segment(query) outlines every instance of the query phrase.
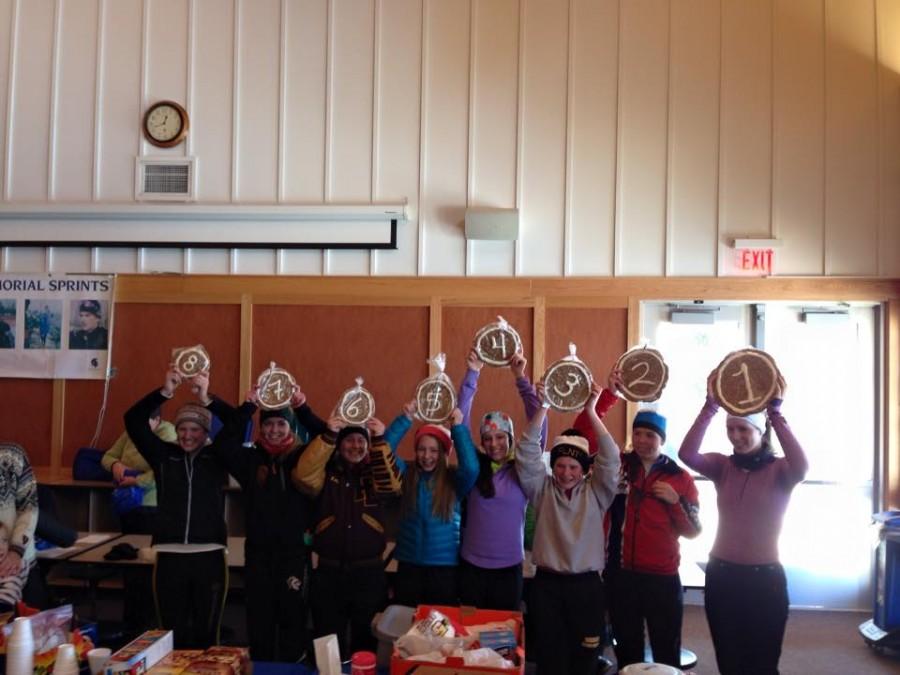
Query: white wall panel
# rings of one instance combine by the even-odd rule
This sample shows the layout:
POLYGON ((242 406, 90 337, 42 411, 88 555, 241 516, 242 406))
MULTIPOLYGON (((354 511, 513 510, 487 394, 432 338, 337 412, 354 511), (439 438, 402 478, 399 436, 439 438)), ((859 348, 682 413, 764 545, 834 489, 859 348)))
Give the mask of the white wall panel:
POLYGON ((8 247, 4 249, 3 262, 3 273, 41 273, 47 271, 47 265, 48 249, 43 248, 25 247, 8 247))
POLYGON ((618 29, 619 21, 617 0, 573 0, 571 24, 568 143, 568 240, 565 244, 568 264, 564 274, 581 275, 611 275, 613 270, 615 209, 618 91, 618 29))
POLYGON ((665 249, 667 145, 669 20, 669 11, 660 11, 660 4, 652 0, 639 0, 622 4, 620 24, 618 184, 615 269, 617 275, 662 275, 665 270, 665 249))
POLYGON ((48 250, 48 267, 50 272, 55 273, 92 273, 92 252, 91 248, 85 247, 50 247, 48 250))
POLYGON ((96 273, 137 273, 140 271, 139 264, 139 250, 129 247, 101 247, 94 250, 94 268, 92 271, 96 273))
POLYGON ((185 261, 186 251, 181 249, 167 248, 144 248, 138 250, 138 271, 141 273, 164 272, 182 273, 186 270, 185 261))
MULTIPOLYGON (((340 202, 367 202, 372 200, 373 102, 375 0, 357 0, 351 3, 332 2, 332 20, 330 67, 330 92, 329 157, 326 190, 327 201, 340 202)), ((331 251, 326 258, 326 274, 369 274, 369 253, 365 251, 331 251)))
POLYGON ((196 248, 187 250, 185 255, 186 271, 191 274, 230 274, 231 253, 230 249, 216 249, 196 248))
POLYGON ((877 0, 876 9, 879 29, 877 38, 879 71, 879 102, 880 136, 878 145, 880 149, 880 168, 879 259, 879 274, 885 276, 900 277, 900 3, 896 0, 877 0))
MULTIPOLYGON (((146 4, 145 16, 149 24, 144 28, 147 37, 144 91, 146 97, 144 109, 158 100, 173 100, 184 106, 187 102, 189 4, 188 0, 144 0, 146 4)), ((185 152, 185 142, 170 148, 159 148, 143 141, 142 148, 143 154, 157 156, 183 156, 185 152)))
POLYGON ((192 124, 189 135, 191 152, 197 159, 197 198, 201 201, 229 201, 231 197, 232 167, 233 57, 234 17, 234 3, 217 0, 193 0, 196 4, 193 53, 190 57, 193 63, 193 77, 190 83, 190 111, 192 124))
MULTIPOLYGON (((517 0, 494 0, 489 2, 477 1, 473 3, 471 20, 472 32, 470 74, 469 176, 469 205, 512 208, 516 205, 517 147, 517 89, 507 85, 516 81, 518 68, 519 4, 517 0)), ((468 241, 467 274, 511 276, 514 272, 514 242, 494 242, 468 241)))
POLYGON ((708 276, 716 274, 718 203, 720 44, 721 13, 720 0, 688 0, 671 4, 671 46, 670 50, 668 192, 666 251, 666 271, 667 275, 708 276))
POLYGON ((321 252, 317 250, 301 250, 283 249, 278 252, 278 258, 276 261, 279 272, 286 275, 321 275, 323 272, 323 256, 321 252))
POLYGON ((771 233, 772 144, 772 0, 748 2, 741 0, 722 0, 722 56, 719 200, 719 272, 723 270, 727 256, 733 253, 731 240, 736 237, 757 236, 768 237, 771 233))
POLYGON ((28 0, 18 2, 16 49, 13 75, 14 79, 11 120, 13 138, 10 142, 9 183, 9 198, 14 201, 45 201, 48 195, 48 162, 52 68, 55 2, 51 0, 28 0))
POLYGON ((430 275, 460 275, 464 273, 465 247, 463 232, 467 191, 469 69, 469 2, 448 3, 437 0, 424 0, 422 123, 420 218, 420 273, 430 275))
POLYGON ((10 66, 10 53, 13 46, 13 38, 12 27, 14 0, 0 0, 0 196, 5 195, 7 158, 6 151, 7 139, 11 131, 6 124, 7 120, 10 66))
POLYGON ((61 201, 88 201, 92 198, 93 186, 94 136, 95 130, 94 117, 96 90, 97 19, 98 0, 67 0, 60 5, 61 17, 60 42, 57 46, 57 101, 55 107, 56 114, 52 122, 55 128, 54 164, 50 167, 53 187, 51 197, 61 201))
POLYGON ((253 202, 275 202, 277 194, 280 64, 280 32, 281 10, 279 0, 239 0, 239 44, 238 63, 237 148, 236 158, 237 182, 236 201, 253 202))
POLYGON ((327 19, 328 0, 287 1, 285 11, 284 105, 282 166, 283 200, 290 202, 323 202, 325 193, 325 138, 327 19))
POLYGON ((270 249, 236 249, 232 251, 232 274, 272 275, 276 273, 276 252, 270 249))
POLYGON ((422 4, 420 0, 379 0, 376 5, 376 49, 374 171, 375 200, 408 200, 408 222, 398 224, 398 249, 391 251, 372 251, 372 274, 416 275, 418 256, 417 248, 419 217, 419 156, 421 87, 422 4))
POLYGON ((878 161, 877 72, 874 61, 875 53, 874 4, 871 0, 826 0, 826 116, 825 161, 826 189, 825 216, 825 273, 836 275, 876 274, 878 255, 878 161))
POLYGON ((142 0, 107 0, 100 5, 103 9, 103 58, 101 64, 101 109, 98 118, 99 127, 98 182, 97 191, 100 201, 120 201, 134 199, 134 185, 135 157, 140 146, 142 30, 142 0))
POLYGON ((776 274, 819 274, 823 273, 824 173, 824 14, 822 0, 777 0, 775 7, 774 26, 773 199, 773 214, 772 234, 784 244, 776 254, 776 274))
POLYGON ((520 224, 520 244, 518 248, 517 273, 524 275, 560 275, 563 270, 563 241, 565 210, 567 89, 568 55, 567 47, 569 26, 568 7, 551 0, 522 0, 523 7, 521 35, 524 41, 521 47, 520 76, 520 113, 519 122, 520 162, 519 201, 521 211, 520 224))

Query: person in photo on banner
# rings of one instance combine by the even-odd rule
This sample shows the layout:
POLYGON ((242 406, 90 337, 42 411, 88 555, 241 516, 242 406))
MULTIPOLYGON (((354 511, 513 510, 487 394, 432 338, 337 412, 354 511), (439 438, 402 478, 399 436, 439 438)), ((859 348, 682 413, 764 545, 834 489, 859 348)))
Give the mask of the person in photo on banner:
MULTIPOLYGON (((504 411, 494 410, 484 415, 479 426, 480 450, 478 454, 479 472, 474 489, 469 494, 464 506, 459 585, 461 603, 485 609, 503 609, 517 611, 521 609, 523 583, 524 535, 528 500, 520 485, 514 465, 515 438, 513 420, 504 411)), ((468 427, 480 374, 484 365, 473 347, 466 357, 467 370, 459 389, 459 407, 463 414, 462 424, 468 427)), ((515 377, 516 387, 524 405, 526 418, 530 420, 541 407, 535 388, 525 373, 527 361, 521 352, 517 352, 508 366, 515 377)), ((545 444, 547 428, 546 421, 541 430, 541 446, 545 444)))
MULTIPOLYGON (((408 463, 395 454, 396 463, 403 478, 401 513, 395 554, 398 564, 394 587, 396 603, 414 607, 420 604, 458 605, 458 572, 460 541, 461 503, 471 491, 478 476, 479 467, 474 444, 459 408, 455 408, 450 416, 451 428, 436 424, 424 424, 415 431, 415 459, 408 463), (455 449, 458 454, 458 466, 451 466, 450 461, 455 449)), ((404 406, 404 412, 393 423, 405 432, 410 427, 418 407, 414 399, 404 406)))
POLYGON ((789 606, 786 577, 778 556, 778 538, 793 489, 804 479, 808 469, 808 459, 781 412, 785 382, 779 375, 775 395, 768 403, 765 411, 744 416, 728 415, 726 422, 728 439, 732 446, 732 454, 700 453, 700 447, 709 424, 720 408, 713 389, 716 374, 714 370, 707 380, 707 398, 697 418, 682 442, 678 456, 686 465, 710 479, 716 488, 719 518, 718 527, 706 570, 705 607, 719 670, 724 675, 751 673, 777 673, 789 606), (784 453, 784 457, 775 457, 770 442, 771 428, 775 431, 784 453))
MULTIPOLYGON (((275 410, 261 408, 258 384, 248 392, 244 403, 236 409, 217 398, 212 398, 208 408, 234 433, 223 432, 221 443, 229 443, 230 471, 241 487, 245 500, 246 533, 244 570, 247 626, 251 658, 260 661, 297 662, 308 648, 306 586, 308 555, 305 535, 312 523, 313 501, 299 490, 291 479, 292 473, 306 447, 305 438, 327 431, 325 423, 312 413, 300 388, 294 387, 289 406, 275 410), (259 408, 259 433, 255 444, 244 445, 244 433, 259 408)), ((195 380, 202 383, 204 375, 198 375, 195 380)))
MULTIPOLYGON (((533 559, 537 569, 533 584, 530 612, 534 613, 538 674, 543 675, 569 674, 586 675, 595 672, 604 630, 605 598, 601 573, 605 565, 604 517, 616 494, 620 464, 620 450, 595 411, 603 388, 594 382, 586 408, 599 448, 591 460, 588 439, 572 429, 552 441, 549 473, 542 457, 540 435, 549 404, 544 403, 529 423, 517 446, 515 466, 521 486, 536 510, 533 559)), ((543 402, 544 388, 539 384, 538 395, 543 402)))
MULTIPOLYGON (((313 549, 318 557, 318 564, 312 575, 310 598, 315 636, 337 634, 342 659, 349 659, 352 653, 363 650, 371 651, 377 646, 370 627, 374 615, 383 608, 387 593, 383 556, 387 542, 385 534, 385 502, 400 495, 400 475, 382 422, 374 417, 364 426, 355 426, 334 415, 327 422, 327 429, 315 438, 300 456, 292 472, 292 478, 299 490, 315 500, 312 519, 313 549)), ((387 434, 396 433, 389 428, 387 434)))
POLYGON ((161 388, 152 390, 125 413, 125 429, 156 477, 158 509, 154 522, 152 544, 157 556, 153 572, 156 605, 161 627, 174 630, 176 648, 204 648, 218 643, 220 623, 228 584, 226 553, 227 542, 223 491, 233 459, 228 455, 237 451, 228 441, 236 432, 225 425, 214 442, 209 437, 213 416, 207 406, 211 401, 207 392, 209 381, 207 376, 192 379, 193 389, 201 402, 182 405, 175 414, 176 442, 167 442, 157 436, 147 422, 153 412, 173 397, 184 378, 170 366, 161 388))
POLYGON ((0 442, 0 541, 0 613, 14 610, 17 602, 22 599, 22 592, 36 560, 34 542, 34 534, 38 519, 37 483, 26 452, 20 445, 10 442, 0 442))
POLYGON ((94 299, 86 299, 73 303, 73 309, 77 304, 77 317, 73 314, 72 324, 77 327, 69 331, 69 349, 81 349, 104 350, 108 348, 108 329, 101 324, 103 320, 101 302, 94 299))

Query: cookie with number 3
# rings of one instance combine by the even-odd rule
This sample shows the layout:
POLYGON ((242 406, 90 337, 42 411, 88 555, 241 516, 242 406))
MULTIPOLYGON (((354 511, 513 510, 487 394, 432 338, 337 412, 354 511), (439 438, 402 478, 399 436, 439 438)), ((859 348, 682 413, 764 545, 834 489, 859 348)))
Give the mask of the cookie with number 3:
POLYGON ((176 348, 172 350, 172 362, 175 371, 185 379, 191 378, 201 373, 209 371, 210 367, 210 358, 208 353, 202 345, 198 344, 193 346, 176 348))
POLYGON ((781 375, 773 357, 761 350, 749 348, 729 353, 716 369, 713 384, 713 391, 716 398, 724 409, 734 415, 742 416, 759 412, 765 409, 768 403, 775 395, 781 375))

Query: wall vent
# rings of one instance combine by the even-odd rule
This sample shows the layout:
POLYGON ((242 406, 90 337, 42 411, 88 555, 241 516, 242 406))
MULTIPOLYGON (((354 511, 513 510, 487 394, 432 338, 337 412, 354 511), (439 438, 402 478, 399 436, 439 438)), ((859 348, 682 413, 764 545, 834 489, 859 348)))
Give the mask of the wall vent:
POLYGON ((164 158, 138 157, 136 168, 136 200, 193 201, 195 192, 195 180, 196 158, 192 157, 178 158, 164 158))

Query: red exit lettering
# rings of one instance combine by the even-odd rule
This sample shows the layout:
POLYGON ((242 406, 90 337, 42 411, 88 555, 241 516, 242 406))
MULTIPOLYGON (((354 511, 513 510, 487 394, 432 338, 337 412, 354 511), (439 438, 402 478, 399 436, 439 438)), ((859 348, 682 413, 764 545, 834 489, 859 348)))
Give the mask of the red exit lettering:
POLYGON ((768 274, 772 274, 774 253, 773 249, 742 249, 738 251, 738 266, 741 270, 749 272, 768 274))

